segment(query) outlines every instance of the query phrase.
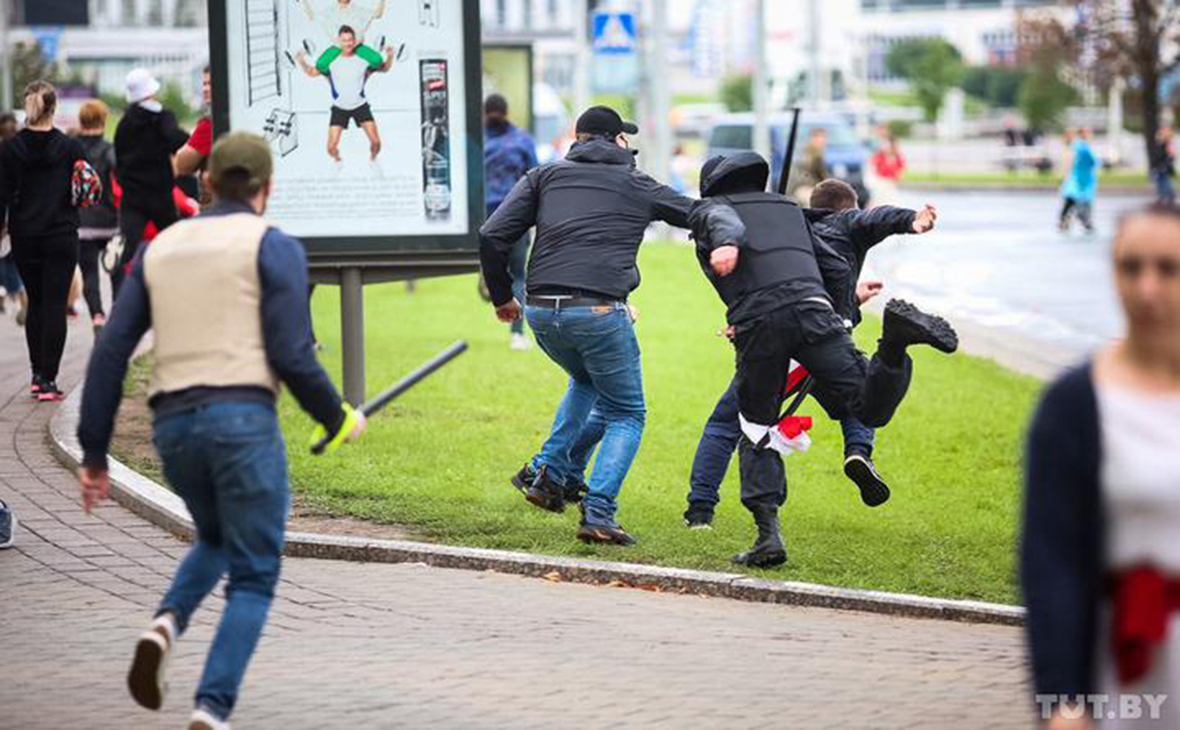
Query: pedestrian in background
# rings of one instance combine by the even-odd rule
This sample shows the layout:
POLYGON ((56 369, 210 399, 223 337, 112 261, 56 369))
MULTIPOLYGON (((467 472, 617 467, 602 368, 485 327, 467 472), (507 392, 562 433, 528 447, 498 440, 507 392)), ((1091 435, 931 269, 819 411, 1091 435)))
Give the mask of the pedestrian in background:
POLYGON ((1062 206, 1058 218, 1058 229, 1067 233, 1076 203, 1073 197, 1069 186, 1073 171, 1075 131, 1071 129, 1064 129, 1062 136, 1064 150, 1062 160, 1062 182, 1060 189, 1062 200, 1062 206))
MULTIPOLYGON (((9 304, 14 304, 19 307, 15 318, 17 326, 24 326, 27 315, 27 297, 15 260, 11 252, 11 239, 7 233, 1 233, 0 238, 0 287, 5 288, 4 297, 0 298, 0 313, 5 312, 9 304)), ((15 114, 3 112, 0 116, 0 147, 17 134, 18 126, 15 114)))
MULTIPOLYGON (((213 141, 212 117, 211 113, 212 95, 210 66, 206 66, 203 71, 202 90, 203 114, 185 144, 177 153, 175 159, 175 174, 179 179, 195 175, 200 183, 198 174, 205 169, 207 159, 211 152, 213 141)), ((210 203, 210 193, 204 184, 199 184, 199 191, 195 196, 204 207, 210 203)))
POLYGON ((1066 201, 1060 220, 1060 228, 1064 233, 1070 230, 1071 212, 1075 213, 1087 234, 1095 231, 1092 219, 1093 205, 1096 195, 1100 163, 1092 148, 1093 133, 1089 128, 1081 128, 1072 143, 1068 176, 1064 184, 1063 195, 1066 201))
POLYGON ((172 195, 175 180, 172 157, 187 143, 189 135, 179 128, 172 112, 164 109, 157 97, 161 85, 146 69, 134 69, 126 76, 126 98, 129 105, 116 130, 114 143, 117 163, 116 174, 123 191, 119 214, 119 228, 124 242, 119 264, 111 275, 116 296, 142 241, 145 227, 151 221, 160 232, 179 219, 172 195))
MULTIPOLYGON (((1180 285, 1180 210, 1158 205, 1122 219, 1113 248, 1114 279, 1127 324, 1127 336, 1104 347, 1091 360, 1059 377, 1044 393, 1029 430, 1026 455, 1023 536, 1019 553, 1035 692, 1046 699, 1041 709, 1052 714, 1049 728, 1093 728, 1092 707, 1061 707, 1077 697, 1098 694, 1113 699, 1108 709, 1117 709, 1119 696, 1180 698, 1180 528, 1180 285)), ((1168 701, 1162 719, 1144 724, 1159 727, 1180 727, 1180 709, 1168 701)), ((1101 728, 1140 727, 1134 720, 1103 713, 1101 728)))
POLYGON ((1155 143, 1156 148, 1151 171, 1157 194, 1157 201, 1163 204, 1170 205, 1176 203, 1176 196, 1173 181, 1176 173, 1175 166, 1174 132, 1171 124, 1164 124, 1157 133, 1155 143))
POLYGON ((29 307, 26 330, 26 339, 32 373, 31 392, 40 401, 57 401, 63 396, 56 382, 67 334, 67 299, 78 259, 78 234, 80 219, 75 199, 75 178, 79 169, 94 170, 87 164, 83 145, 52 126, 56 107, 56 92, 52 84, 36 80, 25 89, 26 127, 0 149, 0 225, 6 225, 11 235, 13 253, 27 292, 29 307))
POLYGON ((99 260, 111 239, 118 231, 118 213, 114 205, 112 176, 116 165, 114 147, 104 138, 109 108, 100 100, 88 100, 79 111, 80 132, 77 138, 82 145, 87 159, 98 175, 103 185, 103 193, 101 203, 81 210, 79 265, 82 275, 82 292, 88 308, 95 333, 101 332, 106 320, 101 293, 99 260))
POLYGON ((127 683, 138 704, 153 710, 163 705, 167 661, 195 611, 224 575, 229 574, 224 608, 195 697, 189 730, 226 730, 245 671, 263 630, 278 581, 289 500, 286 450, 274 408, 281 382, 331 439, 329 449, 359 437, 365 426, 364 416, 344 403, 313 353, 307 298, 307 264, 302 244, 262 219, 271 191, 273 164, 268 142, 255 135, 237 132, 222 139, 212 151, 209 176, 216 204, 201 215, 162 232, 144 256, 136 260, 112 317, 89 362, 78 430, 83 458, 78 478, 86 512, 109 493, 107 453, 130 356, 150 326, 154 334, 154 369, 149 404, 153 411, 153 436, 167 480, 184 501, 196 526, 196 540, 180 565, 152 623, 138 641, 127 683))
MULTIPOLYGON (((535 143, 527 131, 515 126, 509 121, 507 100, 501 94, 490 94, 484 104, 485 123, 484 136, 486 214, 489 219, 508 196, 512 189, 528 170, 538 166, 535 143)), ((525 302, 525 283, 530 234, 526 233, 512 245, 509 263, 513 294, 519 302, 525 302)), ((518 318, 511 323, 511 349, 522 350, 529 348, 529 341, 524 333, 524 318, 518 318)))

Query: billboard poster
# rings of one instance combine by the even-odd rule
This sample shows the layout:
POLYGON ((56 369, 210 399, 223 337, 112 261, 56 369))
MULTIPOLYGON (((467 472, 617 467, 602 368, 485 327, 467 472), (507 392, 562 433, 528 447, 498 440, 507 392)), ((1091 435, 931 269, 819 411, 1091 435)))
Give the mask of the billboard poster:
POLYGON ((481 210, 482 169, 469 169, 469 159, 480 159, 478 13, 474 0, 214 0, 209 11, 214 54, 215 117, 219 129, 254 131, 270 141, 275 161, 274 186, 266 217, 308 244, 309 253, 374 253, 473 248, 481 210), (219 98, 227 113, 217 114, 219 98))

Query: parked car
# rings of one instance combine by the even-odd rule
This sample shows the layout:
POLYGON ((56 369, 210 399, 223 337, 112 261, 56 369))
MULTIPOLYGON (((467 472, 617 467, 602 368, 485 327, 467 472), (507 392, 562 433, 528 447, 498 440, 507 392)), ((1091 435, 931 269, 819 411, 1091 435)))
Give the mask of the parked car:
MULTIPOLYGON (((826 163, 833 176, 844 180, 857 189, 863 206, 868 200, 868 192, 863 180, 869 153, 844 114, 804 111, 801 116, 796 144, 794 164, 799 165, 813 129, 821 127, 827 132, 826 163)), ((708 137, 708 156, 724 155, 753 149, 753 135, 754 117, 753 113, 734 113, 720 116, 716 119, 708 137)), ((772 155, 771 164, 772 189, 777 189, 793 116, 790 112, 776 112, 769 117, 772 155)))

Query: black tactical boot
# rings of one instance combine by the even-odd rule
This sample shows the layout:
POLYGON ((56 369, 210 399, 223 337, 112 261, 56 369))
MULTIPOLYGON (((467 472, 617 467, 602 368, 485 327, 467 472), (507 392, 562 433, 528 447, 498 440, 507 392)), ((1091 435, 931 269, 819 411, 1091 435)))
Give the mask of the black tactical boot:
POLYGON ((951 325, 943 318, 923 312, 913 305, 899 299, 892 299, 885 305, 881 344, 901 348, 915 344, 927 344, 942 352, 952 353, 958 348, 958 337, 951 325))
POLYGON ((636 540, 623 529, 621 525, 610 526, 600 525, 590 525, 582 521, 575 537, 580 541, 586 543, 608 544, 622 546, 629 546, 635 544, 636 540))
POLYGON ((543 466, 537 473, 536 479, 530 487, 526 490, 525 497, 527 501, 545 510, 561 514, 564 510, 563 487, 550 480, 546 466, 543 466))
POLYGON ((844 463, 844 473, 859 488, 863 503, 870 507, 878 506, 888 501, 890 494, 889 488, 877 471, 870 457, 858 451, 854 451, 847 456, 844 463))
POLYGON ((755 521, 758 528, 758 537, 751 549, 743 553, 738 554, 733 557, 733 562, 737 564, 760 568, 768 568, 786 563, 786 551, 780 534, 777 509, 772 507, 758 510, 754 514, 755 521))

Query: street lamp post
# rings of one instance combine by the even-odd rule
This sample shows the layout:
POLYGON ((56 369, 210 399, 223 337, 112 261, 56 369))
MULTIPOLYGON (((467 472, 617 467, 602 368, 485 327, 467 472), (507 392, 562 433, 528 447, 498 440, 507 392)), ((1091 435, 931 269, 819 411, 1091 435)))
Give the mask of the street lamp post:
POLYGON ((13 5, 12 0, 0 0, 0 111, 8 111, 12 109, 13 103, 13 86, 11 48, 9 37, 9 23, 12 16, 13 5))
POLYGON ((754 62, 753 85, 754 128, 753 149, 767 159, 771 161, 771 143, 768 116, 769 111, 767 62, 766 55, 766 13, 765 0, 755 0, 754 62))

